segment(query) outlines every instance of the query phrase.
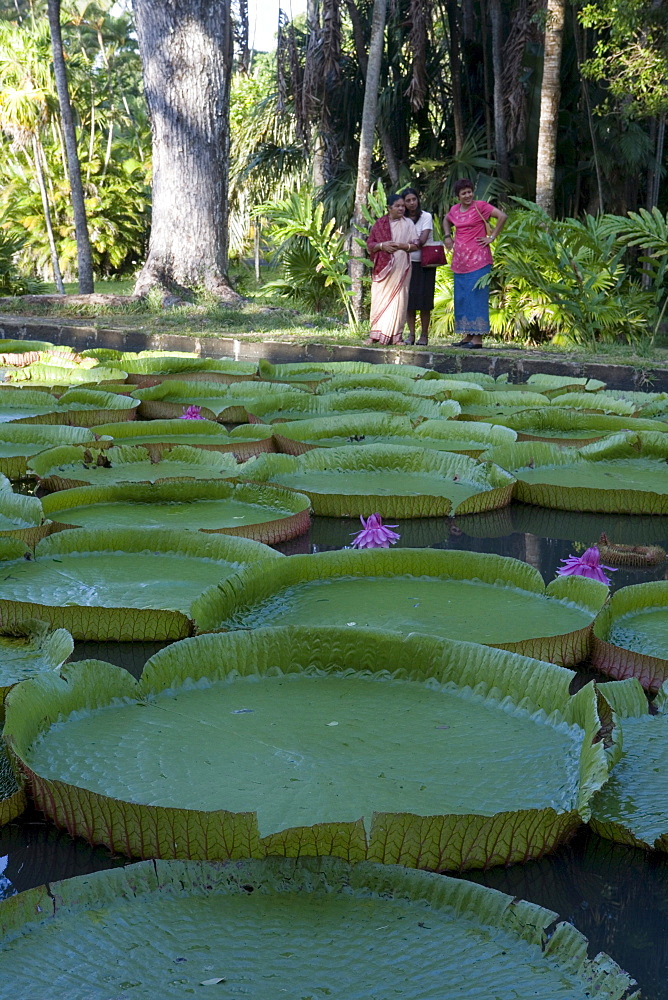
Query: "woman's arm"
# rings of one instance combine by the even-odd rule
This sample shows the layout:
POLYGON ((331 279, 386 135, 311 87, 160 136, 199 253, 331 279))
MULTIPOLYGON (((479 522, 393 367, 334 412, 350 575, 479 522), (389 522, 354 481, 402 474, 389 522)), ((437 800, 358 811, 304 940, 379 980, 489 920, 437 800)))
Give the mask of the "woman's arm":
POLYGON ((424 246, 430 238, 432 233, 432 229, 425 229, 419 234, 418 241, 418 247, 424 246))
POLYGON ((492 209, 490 213, 490 218, 495 218, 497 221, 495 226, 491 233, 479 239, 478 243, 482 245, 488 245, 492 243, 500 233, 505 225, 508 217, 507 214, 498 208, 490 206, 492 209))
POLYGON ((454 240, 452 234, 452 226, 446 215, 443 219, 444 243, 447 249, 451 249, 454 245, 454 240))

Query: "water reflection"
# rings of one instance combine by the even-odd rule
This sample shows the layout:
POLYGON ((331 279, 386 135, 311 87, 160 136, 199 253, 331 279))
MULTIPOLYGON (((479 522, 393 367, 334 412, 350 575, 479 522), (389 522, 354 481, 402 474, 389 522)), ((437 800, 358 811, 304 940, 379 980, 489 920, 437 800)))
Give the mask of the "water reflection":
MULTIPOLYGON (((528 562, 540 571, 547 583, 553 579, 563 559, 596 543, 603 532, 612 543, 631 545, 657 544, 668 550, 668 517, 651 517, 595 514, 549 510, 519 504, 483 514, 451 518, 430 518, 398 521, 401 538, 398 547, 428 547, 444 549, 456 549, 509 556, 528 562)), ((308 533, 274 547, 288 555, 339 549, 350 545, 352 537, 360 527, 355 519, 317 517, 312 520, 308 533)), ((613 589, 637 583, 668 578, 668 562, 645 568, 620 568, 613 576, 613 589)))

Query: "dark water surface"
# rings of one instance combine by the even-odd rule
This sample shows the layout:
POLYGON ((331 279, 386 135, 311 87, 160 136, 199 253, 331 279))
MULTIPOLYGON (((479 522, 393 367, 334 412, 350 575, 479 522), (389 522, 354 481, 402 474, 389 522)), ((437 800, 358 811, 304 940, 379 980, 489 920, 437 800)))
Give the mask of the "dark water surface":
MULTIPOLYGON (((668 856, 615 845, 583 829, 574 840, 552 856, 523 865, 467 873, 465 877, 557 911, 561 917, 574 923, 590 940, 591 955, 604 950, 637 979, 646 1000, 668 1000, 668 856)), ((515 505, 495 513, 451 519, 430 519, 399 522, 400 546, 447 548, 514 556, 540 569, 546 581, 553 579, 561 560, 596 543, 603 531, 613 543, 638 545, 659 544, 668 550, 668 518, 569 513, 515 505)), ((44 883, 129 863, 125 858, 111 856, 106 849, 93 847, 56 829, 32 811, 0 830, 0 898, 44 883)), ((342 548, 360 527, 354 520, 315 518, 308 534, 276 547, 287 554, 306 553, 342 548)), ((165 644, 159 643, 113 643, 77 642, 73 659, 93 657, 111 661, 138 675, 146 659, 165 644)), ((613 576, 613 588, 668 577, 668 562, 645 570, 620 569, 613 576)))

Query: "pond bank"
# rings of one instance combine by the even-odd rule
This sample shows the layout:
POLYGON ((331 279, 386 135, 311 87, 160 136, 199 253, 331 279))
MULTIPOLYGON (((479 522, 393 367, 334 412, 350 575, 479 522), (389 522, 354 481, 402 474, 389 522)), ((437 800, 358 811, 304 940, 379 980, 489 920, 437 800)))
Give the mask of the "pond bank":
POLYGON ((498 347, 473 353, 460 350, 426 350, 387 348, 280 341, 258 341, 227 336, 202 336, 175 334, 157 334, 144 331, 97 327, 86 320, 71 319, 66 322, 30 317, 0 316, 0 337, 11 339, 30 339, 43 340, 80 351, 93 348, 109 348, 124 351, 162 350, 167 351, 191 351, 208 358, 232 357, 242 360, 265 359, 273 363, 302 362, 363 361, 375 363, 414 364, 446 373, 482 372, 495 376, 507 374, 512 382, 521 382, 534 373, 594 378, 605 382, 609 388, 643 391, 668 391, 668 365, 649 361, 646 367, 599 362, 583 362, 549 352, 512 347, 498 347))

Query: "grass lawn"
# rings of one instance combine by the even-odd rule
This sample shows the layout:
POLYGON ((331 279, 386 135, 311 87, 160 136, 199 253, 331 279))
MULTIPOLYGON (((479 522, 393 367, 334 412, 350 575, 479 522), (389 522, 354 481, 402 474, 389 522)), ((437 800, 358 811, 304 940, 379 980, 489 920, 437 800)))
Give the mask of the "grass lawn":
MULTIPOLYGON (((366 327, 353 331, 342 318, 306 313, 272 304, 246 275, 243 292, 250 297, 238 309, 207 301, 164 309, 158 297, 112 305, 68 303, 66 299, 57 303, 26 302, 20 298, 4 299, 0 308, 3 317, 18 316, 76 322, 101 328, 136 330, 150 334, 170 334, 232 337, 247 341, 273 341, 360 346, 367 337, 366 327)), ((485 339, 486 353, 504 353, 521 351, 555 360, 559 358, 584 363, 624 364, 644 368, 668 365, 668 346, 654 346, 648 341, 631 345, 621 341, 590 346, 565 346, 549 343, 537 345, 527 341, 510 341, 490 336, 485 339)), ((97 281, 96 293, 130 296, 134 287, 131 279, 122 281, 97 281)), ((430 338, 430 349, 437 353, 447 351, 450 337, 430 338)), ((66 284, 66 294, 77 294, 76 284, 66 284)), ((421 348, 405 348, 409 351, 421 348)))

